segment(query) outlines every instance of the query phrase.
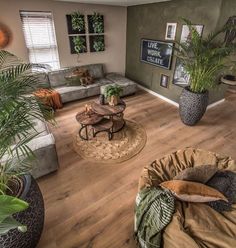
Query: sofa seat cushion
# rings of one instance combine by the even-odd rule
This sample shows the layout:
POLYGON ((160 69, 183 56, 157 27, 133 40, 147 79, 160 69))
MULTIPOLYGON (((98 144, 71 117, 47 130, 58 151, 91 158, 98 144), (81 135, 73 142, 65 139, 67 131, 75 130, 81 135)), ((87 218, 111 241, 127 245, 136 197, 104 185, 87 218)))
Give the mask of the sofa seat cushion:
POLYGON ((64 86, 55 88, 56 91, 61 95, 61 99, 63 103, 64 103, 76 100, 82 99, 86 97, 87 97, 87 93, 88 91, 87 87, 81 86, 64 86))
POLYGON ((66 86, 68 83, 69 82, 66 78, 71 76, 75 70, 79 69, 83 69, 88 70, 89 74, 93 79, 97 79, 105 77, 104 76, 103 65, 101 64, 90 64, 92 65, 76 66, 71 67, 67 68, 64 68, 57 70, 52 71, 48 73, 48 79, 49 77, 51 87, 53 87, 66 86))
POLYGON ((111 84, 114 82, 106 78, 101 78, 99 79, 95 79, 94 82, 95 84, 99 84, 100 86, 104 85, 111 84))

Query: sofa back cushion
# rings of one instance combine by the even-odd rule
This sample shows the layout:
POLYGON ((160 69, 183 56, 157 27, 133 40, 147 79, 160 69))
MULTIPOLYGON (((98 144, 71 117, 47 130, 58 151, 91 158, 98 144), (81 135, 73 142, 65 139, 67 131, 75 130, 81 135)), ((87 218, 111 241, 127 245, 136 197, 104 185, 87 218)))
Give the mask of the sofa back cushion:
POLYGON ((82 68, 88 70, 89 73, 91 77, 95 79, 102 78, 104 77, 103 65, 101 64, 92 64, 90 65, 80 66, 76 66, 62 69, 49 72, 48 74, 50 82, 51 87, 56 87, 63 86, 67 85, 68 82, 66 78, 67 77, 71 75, 75 69, 82 68))

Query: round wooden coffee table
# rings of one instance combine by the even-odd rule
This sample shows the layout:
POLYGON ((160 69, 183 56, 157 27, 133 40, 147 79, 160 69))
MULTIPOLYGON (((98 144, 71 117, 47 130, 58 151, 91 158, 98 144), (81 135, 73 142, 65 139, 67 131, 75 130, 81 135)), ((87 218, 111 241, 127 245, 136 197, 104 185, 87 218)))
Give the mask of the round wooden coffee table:
POLYGON ((81 129, 80 127, 79 134, 80 138, 84 140, 88 140, 89 139, 88 132, 88 126, 91 126, 96 124, 100 122, 103 118, 104 117, 96 113, 92 112, 86 113, 88 112, 85 111, 77 113, 76 117, 77 123, 78 121, 81 125, 81 129), (83 129, 85 129, 85 136, 83 135, 82 134, 83 129))
POLYGON ((125 125, 125 121, 123 117, 124 116, 123 112, 125 111, 126 107, 126 105, 124 101, 122 100, 121 99, 117 106, 112 106, 108 104, 101 105, 99 102, 100 101, 94 101, 91 105, 92 110, 97 114, 102 116, 107 117, 113 122, 112 133, 115 133, 121 130, 125 125))

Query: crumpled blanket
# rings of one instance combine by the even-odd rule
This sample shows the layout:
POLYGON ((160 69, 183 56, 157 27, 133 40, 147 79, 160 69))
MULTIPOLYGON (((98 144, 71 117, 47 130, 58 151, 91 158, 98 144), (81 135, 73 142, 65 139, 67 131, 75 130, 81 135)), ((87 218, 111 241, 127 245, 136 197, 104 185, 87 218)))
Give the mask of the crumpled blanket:
MULTIPOLYGON (((163 248, 231 248, 236 247, 236 204, 233 206, 233 211, 219 213, 206 204, 182 202, 176 200, 175 205, 175 212, 171 221, 162 232, 163 248)), ((139 190, 143 190, 144 188, 157 187, 161 182, 173 179, 179 172, 187 168, 199 166, 205 164, 209 164, 217 166, 221 170, 228 170, 236 172, 236 162, 229 157, 200 149, 186 148, 165 156, 155 161, 151 164, 145 167, 140 178, 139 185, 139 190)))
POLYGON ((137 242, 141 248, 157 248, 161 247, 162 237, 161 232, 168 224, 171 220, 175 210, 175 200, 172 194, 169 190, 163 189, 159 188, 151 188, 142 190, 138 193, 136 198, 135 217, 135 223, 134 227, 135 231, 134 235, 137 242))

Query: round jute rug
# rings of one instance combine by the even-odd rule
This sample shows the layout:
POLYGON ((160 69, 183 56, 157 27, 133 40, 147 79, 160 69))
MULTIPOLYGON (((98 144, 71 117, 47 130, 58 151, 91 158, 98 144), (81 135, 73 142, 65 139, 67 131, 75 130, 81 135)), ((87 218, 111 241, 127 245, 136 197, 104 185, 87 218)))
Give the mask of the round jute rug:
POLYGON ((133 121, 126 120, 126 124, 124 128, 120 131, 113 134, 113 139, 109 141, 106 133, 102 132, 96 135, 96 137, 91 139, 87 141, 83 140, 79 137, 78 132, 75 136, 74 141, 74 148, 77 153, 84 159, 89 160, 93 162, 108 163, 119 163, 127 160, 138 154, 142 150, 145 145, 147 137, 145 129, 139 124, 133 121))

